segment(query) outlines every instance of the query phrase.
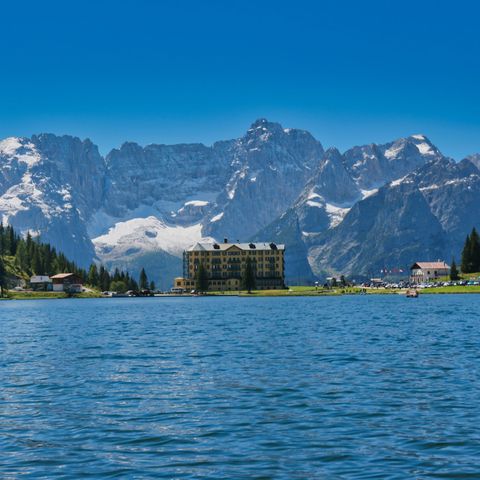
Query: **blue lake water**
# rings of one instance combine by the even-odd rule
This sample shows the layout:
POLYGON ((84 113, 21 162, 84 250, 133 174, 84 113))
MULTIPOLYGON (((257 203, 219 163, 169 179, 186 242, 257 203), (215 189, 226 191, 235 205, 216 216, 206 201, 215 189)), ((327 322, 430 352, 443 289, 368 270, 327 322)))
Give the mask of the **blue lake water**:
POLYGON ((398 296, 295 298, 194 298, 13 301, 0 303, 0 479, 33 478, 278 478, 282 479, 325 478, 480 478, 480 295, 426 295, 414 300, 398 296))

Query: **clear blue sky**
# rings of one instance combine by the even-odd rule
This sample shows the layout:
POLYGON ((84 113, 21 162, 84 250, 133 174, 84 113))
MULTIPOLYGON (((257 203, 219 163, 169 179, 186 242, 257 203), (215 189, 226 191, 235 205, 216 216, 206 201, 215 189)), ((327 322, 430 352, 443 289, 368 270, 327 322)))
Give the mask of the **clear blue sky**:
POLYGON ((103 153, 127 140, 146 143, 210 142, 240 136, 257 117, 266 117, 289 127, 306 128, 326 146, 336 145, 342 150, 357 144, 386 141, 413 133, 425 133, 446 154, 459 159, 470 153, 480 152, 480 7, 476 1, 380 1, 234 0, 36 1, 19 1, 2 3, 0 37, 0 137, 46 132, 65 133, 91 138, 103 153))

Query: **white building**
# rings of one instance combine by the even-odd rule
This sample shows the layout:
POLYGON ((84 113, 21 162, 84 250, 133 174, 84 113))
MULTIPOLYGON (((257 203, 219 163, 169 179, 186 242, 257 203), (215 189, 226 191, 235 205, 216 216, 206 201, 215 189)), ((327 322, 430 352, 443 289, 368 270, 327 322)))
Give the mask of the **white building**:
POLYGON ((410 269, 411 270, 410 281, 417 284, 424 283, 437 280, 442 277, 446 277, 450 275, 450 266, 443 261, 439 261, 435 262, 417 262, 412 265, 410 269))
POLYGON ((38 291, 43 291, 52 290, 52 281, 50 277, 49 276, 41 275, 35 275, 31 277, 29 282, 32 289, 38 291))

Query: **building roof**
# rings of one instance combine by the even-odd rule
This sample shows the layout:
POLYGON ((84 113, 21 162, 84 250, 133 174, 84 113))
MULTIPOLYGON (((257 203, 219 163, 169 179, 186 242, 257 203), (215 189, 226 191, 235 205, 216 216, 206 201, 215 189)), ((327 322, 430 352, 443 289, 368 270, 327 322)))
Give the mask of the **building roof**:
POLYGON ((57 274, 50 277, 52 279, 65 279, 73 276, 77 276, 73 273, 59 273, 61 274, 57 274))
POLYGON ((411 269, 450 269, 450 266, 443 261, 438 261, 436 262, 417 262, 412 265, 411 269))
POLYGON ((50 283, 51 281, 50 277, 49 276, 41 275, 33 275, 30 279, 30 283, 50 283))
POLYGON ((222 243, 197 243, 186 250, 189 251, 225 251, 234 246, 241 250, 250 251, 256 250, 265 251, 269 251, 273 249, 281 250, 285 250, 285 244, 279 244, 263 242, 247 243, 222 243))

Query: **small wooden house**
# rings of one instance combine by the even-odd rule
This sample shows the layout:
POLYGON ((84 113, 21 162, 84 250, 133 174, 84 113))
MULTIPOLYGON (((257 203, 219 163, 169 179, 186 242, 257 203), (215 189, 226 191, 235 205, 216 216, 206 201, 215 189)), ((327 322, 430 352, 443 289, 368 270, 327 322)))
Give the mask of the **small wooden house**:
POLYGON ((53 291, 57 292, 78 293, 82 292, 83 282, 81 278, 77 275, 73 273, 61 273, 50 277, 52 281, 53 287, 53 291))

